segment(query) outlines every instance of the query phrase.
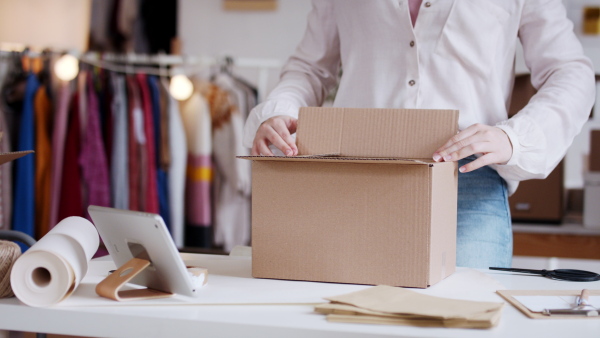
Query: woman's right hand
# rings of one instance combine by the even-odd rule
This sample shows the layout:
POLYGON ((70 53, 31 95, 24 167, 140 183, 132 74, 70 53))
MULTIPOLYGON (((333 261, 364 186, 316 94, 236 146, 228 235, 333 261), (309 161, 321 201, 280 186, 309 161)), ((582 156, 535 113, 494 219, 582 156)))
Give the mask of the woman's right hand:
POLYGON ((258 129, 253 142, 251 153, 254 156, 262 155, 273 156, 273 152, 269 149, 269 145, 272 144, 283 152, 287 156, 294 156, 299 153, 294 140, 291 135, 296 132, 297 124, 297 119, 289 116, 281 115, 272 117, 262 123, 258 129))

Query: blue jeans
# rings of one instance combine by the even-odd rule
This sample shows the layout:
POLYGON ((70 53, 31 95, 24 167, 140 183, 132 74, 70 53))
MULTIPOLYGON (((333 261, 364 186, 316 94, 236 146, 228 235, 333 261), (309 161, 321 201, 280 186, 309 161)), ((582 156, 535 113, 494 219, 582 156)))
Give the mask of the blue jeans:
MULTIPOLYGON (((501 267, 511 267, 512 261, 512 230, 506 183, 494 169, 487 166, 468 173, 458 173, 458 205, 457 240, 457 266, 476 268, 501 267)), ((474 155, 459 161, 459 167, 474 160, 474 155)))

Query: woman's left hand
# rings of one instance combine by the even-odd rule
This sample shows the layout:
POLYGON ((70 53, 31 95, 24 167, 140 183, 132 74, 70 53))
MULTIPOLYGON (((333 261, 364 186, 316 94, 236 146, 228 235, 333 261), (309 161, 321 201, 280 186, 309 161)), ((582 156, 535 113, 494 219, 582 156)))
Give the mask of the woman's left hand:
POLYGON ((512 145, 508 136, 502 129, 482 124, 474 124, 455 135, 449 140, 433 154, 433 158, 436 162, 445 161, 456 161, 475 154, 483 154, 479 158, 459 168, 459 172, 466 173, 490 164, 504 164, 508 162, 512 155, 512 145))

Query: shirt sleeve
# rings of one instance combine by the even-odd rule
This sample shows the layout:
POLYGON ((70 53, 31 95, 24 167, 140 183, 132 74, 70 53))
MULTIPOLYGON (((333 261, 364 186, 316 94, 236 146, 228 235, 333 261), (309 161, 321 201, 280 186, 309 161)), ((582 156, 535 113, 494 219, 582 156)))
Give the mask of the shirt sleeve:
POLYGON ((337 27, 333 15, 333 2, 328 0, 313 0, 312 9, 308 16, 306 32, 295 52, 289 59, 282 70, 280 81, 264 102, 252 109, 245 124, 243 142, 245 147, 251 147, 257 130, 261 123, 274 116, 281 115, 287 115, 297 118, 299 108, 305 106, 320 106, 331 89, 335 86, 340 65, 340 47, 337 27))
POLYGON ((564 156, 568 148, 587 120, 592 108, 595 96, 595 88, 594 71, 590 60, 584 56, 583 48, 573 31, 573 24, 566 18, 566 11, 561 0, 526 0, 524 5, 519 30, 519 37, 523 47, 525 63, 530 70, 532 84, 538 91, 524 108, 511 118, 496 125, 508 134, 513 147, 513 155, 507 164, 495 167, 504 178, 518 181, 535 178, 546 178, 564 156))

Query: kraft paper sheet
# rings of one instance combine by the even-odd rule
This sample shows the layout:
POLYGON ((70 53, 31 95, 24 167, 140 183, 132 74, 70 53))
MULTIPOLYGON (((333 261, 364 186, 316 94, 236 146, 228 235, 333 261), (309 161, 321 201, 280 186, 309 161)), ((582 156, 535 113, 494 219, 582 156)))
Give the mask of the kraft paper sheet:
POLYGON ((444 298, 427 295, 401 288, 386 286, 377 286, 368 289, 344 295, 326 298, 332 303, 315 306, 315 312, 326 314, 329 321, 362 323, 389 324, 434 327, 487 328, 497 325, 499 320, 503 303, 462 300, 444 298))

